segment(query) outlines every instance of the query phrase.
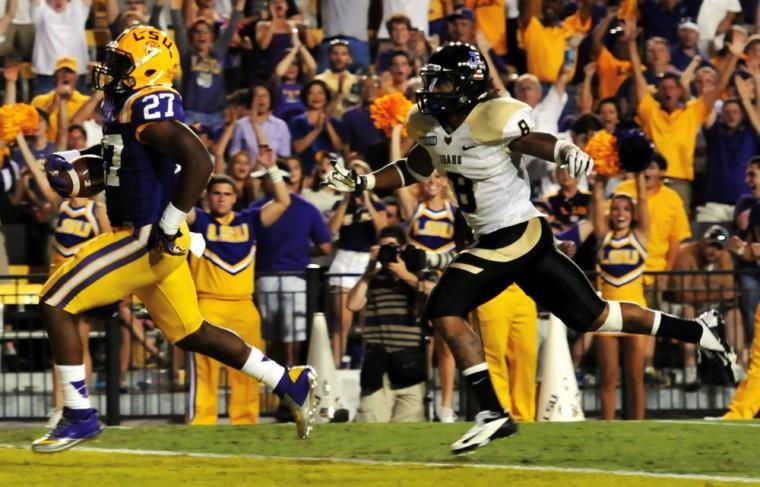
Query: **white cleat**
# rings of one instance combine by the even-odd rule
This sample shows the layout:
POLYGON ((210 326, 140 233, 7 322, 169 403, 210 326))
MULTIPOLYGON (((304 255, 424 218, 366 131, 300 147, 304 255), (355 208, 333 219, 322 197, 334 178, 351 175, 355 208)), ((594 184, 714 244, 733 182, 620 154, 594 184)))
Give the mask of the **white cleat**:
MULTIPOLYGON (((741 368, 737 362, 737 357, 726 338, 725 329, 725 322, 721 313, 716 309, 709 309, 695 319, 703 328, 703 333, 710 333, 713 340, 702 339, 698 351, 698 362, 700 373, 707 370, 710 366, 717 367, 729 382, 736 385, 739 380, 741 368)), ((705 378, 704 383, 713 383, 714 378, 705 378)))
POLYGON ((451 445, 452 453, 457 454, 461 454, 469 452, 486 445, 493 440, 509 437, 518 431, 518 427, 507 411, 490 411, 486 410, 478 413, 475 419, 475 425, 468 430, 463 436, 451 445))

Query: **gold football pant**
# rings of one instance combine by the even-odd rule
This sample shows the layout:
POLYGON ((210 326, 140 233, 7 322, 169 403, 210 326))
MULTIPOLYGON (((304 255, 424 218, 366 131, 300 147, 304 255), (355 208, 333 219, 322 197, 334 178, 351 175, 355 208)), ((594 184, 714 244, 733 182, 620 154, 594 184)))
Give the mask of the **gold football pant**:
MULTIPOLYGON (((93 308, 114 303, 133 293, 143 302, 151 317, 168 339, 173 343, 196 331, 201 325, 203 320, 198 308, 195 286, 189 268, 186 255, 172 256, 148 245, 152 225, 147 225, 139 228, 128 227, 114 228, 111 232, 103 233, 84 243, 75 256, 61 265, 46 282, 40 294, 40 301, 73 314, 78 314, 93 308)), ((180 229, 179 246, 189 248, 190 239, 187 225, 183 224, 180 229)))
MULTIPOLYGON (((218 413, 218 387, 221 367, 225 367, 231 391, 228 404, 228 413, 231 424, 256 424, 259 411, 259 382, 236 369, 225 366, 219 362, 201 354, 193 353, 188 369, 190 373, 190 390, 188 394, 188 422, 193 425, 216 424, 218 413)), ((214 325, 232 330, 249 344, 263 350, 260 315, 252 300, 228 301, 204 298, 199 298, 198 303, 203 317, 214 325)))
POLYGON ((750 354, 750 360, 745 379, 739 385, 729 405, 729 411, 723 417, 723 419, 753 419, 760 409, 760 305, 755 311, 755 321, 754 338, 752 344, 750 354))
POLYGON ((502 406, 509 411, 516 420, 526 422, 533 421, 535 417, 535 381, 537 362, 537 313, 536 304, 517 285, 513 284, 495 298, 477 308, 477 314, 487 363, 494 388, 502 406))

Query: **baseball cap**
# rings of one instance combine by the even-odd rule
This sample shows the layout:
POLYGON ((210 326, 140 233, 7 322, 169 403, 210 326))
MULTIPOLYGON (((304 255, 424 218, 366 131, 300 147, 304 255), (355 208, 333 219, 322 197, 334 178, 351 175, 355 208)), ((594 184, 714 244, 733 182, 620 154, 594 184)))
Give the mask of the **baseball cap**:
POLYGON ((60 58, 56 61, 55 70, 56 71, 63 69, 67 69, 72 71, 76 73, 77 71, 77 62, 75 58, 66 56, 60 58))
POLYGON ((468 8, 464 7, 458 9, 447 18, 451 22, 455 20, 460 18, 468 20, 475 23, 475 15, 473 11, 468 8))
POLYGON ((690 17, 684 17, 680 19, 678 27, 680 29, 690 29, 699 32, 699 27, 694 18, 690 17))
POLYGON ((725 248, 729 239, 729 232, 723 227, 719 225, 713 225, 707 229, 703 235, 703 238, 707 243, 716 245, 721 248, 725 248))

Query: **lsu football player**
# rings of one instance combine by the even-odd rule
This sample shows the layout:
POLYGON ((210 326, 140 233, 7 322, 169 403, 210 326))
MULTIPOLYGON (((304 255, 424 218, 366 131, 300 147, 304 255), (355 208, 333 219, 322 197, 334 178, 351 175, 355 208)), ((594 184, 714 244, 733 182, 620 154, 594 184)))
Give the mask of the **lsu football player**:
MULTIPOLYGON (((170 86, 180 64, 179 53, 173 41, 162 31, 146 26, 136 26, 128 29, 107 46, 103 63, 92 68, 95 88, 105 91, 103 106, 104 137, 101 145, 87 149, 83 153, 102 155, 105 164, 107 213, 113 229, 86 242, 72 259, 59 268, 44 285, 40 297, 40 306, 64 392, 64 415, 52 431, 32 444, 35 452, 53 452, 68 448, 101 432, 97 411, 91 406, 85 382, 81 340, 76 332, 74 316, 82 311, 113 302, 126 295, 135 294, 143 301, 151 316, 169 340, 182 349, 207 355, 269 385, 293 410, 300 436, 308 437, 316 408, 316 376, 310 367, 285 369, 242 340, 237 334, 203 321, 186 256, 190 238, 185 219, 207 184, 213 165, 206 148, 184 123, 182 99, 170 86)), ((56 175, 70 170, 78 152, 52 154, 46 160, 49 181, 56 191, 66 193, 66 182, 56 175)))
POLYGON ((476 416, 475 425, 451 446, 454 454, 471 451, 495 439, 511 436, 518 426, 501 406, 492 385, 480 340, 465 321, 470 311, 493 298, 514 282, 536 301, 559 317, 568 326, 579 331, 608 331, 663 336, 699 344, 728 369, 736 359, 725 339, 722 317, 714 309, 691 321, 643 308, 637 304, 603 300, 597 294, 581 270, 555 247, 549 224, 532 205, 522 155, 528 155, 552 161, 568 169, 575 179, 592 171, 594 161, 576 146, 547 133, 532 132, 530 106, 510 98, 489 94, 489 71, 482 55, 472 44, 453 43, 438 48, 421 71, 423 86, 417 93, 417 105, 409 113, 407 131, 418 142, 405 157, 367 175, 358 175, 335 163, 335 170, 327 175, 325 184, 339 191, 346 192, 377 189, 389 191, 424 180, 435 170, 446 177, 478 242, 458 255, 444 273, 428 299, 427 315, 447 341, 461 370, 475 391, 481 410, 476 416))

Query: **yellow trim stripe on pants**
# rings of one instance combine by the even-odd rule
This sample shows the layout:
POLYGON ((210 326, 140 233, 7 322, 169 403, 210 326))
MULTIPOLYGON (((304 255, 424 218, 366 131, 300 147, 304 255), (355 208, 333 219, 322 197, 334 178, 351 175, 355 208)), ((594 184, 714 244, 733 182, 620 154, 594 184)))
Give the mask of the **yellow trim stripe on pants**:
POLYGON ((535 302, 521 290, 517 285, 513 284, 495 298, 479 307, 477 311, 486 360, 494 388, 501 405, 510 412, 517 421, 532 422, 535 417, 535 398, 536 390, 535 381, 538 351, 537 340, 537 311, 535 302))
MULTIPOLYGON (((192 356, 190 371, 190 391, 188 395, 188 422, 193 425, 203 425, 216 424, 218 415, 218 388, 221 367, 225 367, 231 391, 228 404, 229 419, 231 424, 255 424, 258 418, 259 408, 259 381, 254 379, 231 367, 227 367, 215 360, 195 352, 192 356)), ((228 301, 200 298, 198 302, 202 314, 206 320, 217 326, 227 328, 235 332, 248 344, 263 350, 263 343, 261 337, 261 321, 259 313, 252 300, 228 301)))
POLYGON ((750 360, 745 379, 739 385, 729 405, 729 412, 724 415, 722 419, 745 419, 749 420, 754 418, 760 410, 760 305, 755 309, 754 330, 754 337, 751 348, 750 355, 750 360))

